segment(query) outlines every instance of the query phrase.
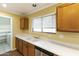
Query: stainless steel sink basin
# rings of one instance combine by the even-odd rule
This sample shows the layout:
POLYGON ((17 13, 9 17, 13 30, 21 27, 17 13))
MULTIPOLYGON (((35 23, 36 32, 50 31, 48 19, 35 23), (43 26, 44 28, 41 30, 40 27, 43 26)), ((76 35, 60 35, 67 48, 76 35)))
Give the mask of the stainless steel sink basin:
POLYGON ((33 37, 27 37, 26 39, 31 41, 36 42, 40 40, 40 39, 33 37))

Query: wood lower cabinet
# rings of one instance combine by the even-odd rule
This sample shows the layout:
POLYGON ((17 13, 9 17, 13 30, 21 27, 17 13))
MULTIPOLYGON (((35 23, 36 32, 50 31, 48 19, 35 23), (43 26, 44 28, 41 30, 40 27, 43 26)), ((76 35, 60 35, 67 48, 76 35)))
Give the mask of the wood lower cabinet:
POLYGON ((17 51, 18 51, 25 56, 34 56, 35 54, 35 46, 29 43, 18 38, 16 38, 16 47, 17 51))
POLYGON ((35 46, 27 42, 23 41, 23 55, 26 56, 34 56, 35 54, 35 46))
POLYGON ((24 56, 28 56, 28 43, 24 41, 23 42, 23 54, 24 56))
POLYGON ((35 46, 29 43, 28 44, 28 55, 31 56, 35 56, 35 46))
POLYGON ((16 47, 18 51, 22 54, 23 52, 23 41, 21 39, 17 38, 16 39, 16 47))
POLYGON ((20 39, 16 38, 16 49, 19 50, 19 46, 18 45, 19 40, 20 39))
POLYGON ((19 51, 22 55, 23 51, 23 42, 20 38, 18 44, 19 48, 18 46, 19 50, 19 51))
POLYGON ((16 38, 16 47, 17 51, 21 53, 23 56, 57 56, 57 55, 48 51, 34 45, 25 41, 18 38, 16 38))

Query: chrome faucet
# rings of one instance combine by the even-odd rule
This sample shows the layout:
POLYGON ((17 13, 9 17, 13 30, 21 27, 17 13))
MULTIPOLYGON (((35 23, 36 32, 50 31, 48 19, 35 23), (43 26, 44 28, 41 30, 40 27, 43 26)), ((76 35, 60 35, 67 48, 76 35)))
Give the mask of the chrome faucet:
POLYGON ((34 38, 39 39, 40 39, 40 36, 34 36, 34 38))

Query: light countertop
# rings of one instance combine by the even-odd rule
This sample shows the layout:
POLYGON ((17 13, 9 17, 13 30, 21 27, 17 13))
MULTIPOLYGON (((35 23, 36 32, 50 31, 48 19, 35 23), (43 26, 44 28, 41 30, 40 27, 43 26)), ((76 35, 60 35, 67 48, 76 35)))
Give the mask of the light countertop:
POLYGON ((56 54, 60 56, 79 56, 79 49, 73 48, 67 45, 67 46, 63 44, 57 42, 53 40, 53 42, 51 42, 51 39, 46 39, 38 38, 38 39, 33 37, 32 35, 28 34, 18 34, 14 35, 18 38, 19 38, 25 41, 37 46, 44 49, 48 51, 56 54))

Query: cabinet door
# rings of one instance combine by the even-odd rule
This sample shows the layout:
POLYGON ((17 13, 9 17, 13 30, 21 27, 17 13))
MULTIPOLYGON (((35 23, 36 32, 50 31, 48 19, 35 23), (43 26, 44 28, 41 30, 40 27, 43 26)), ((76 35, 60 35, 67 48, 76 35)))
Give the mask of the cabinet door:
POLYGON ((25 24, 24 18, 20 18, 20 29, 24 29, 24 22, 25 24))
POLYGON ((23 53, 23 42, 20 38, 18 42, 18 48, 20 53, 23 53))
POLYGON ((35 56, 35 49, 34 45, 33 45, 29 43, 28 44, 28 55, 31 56, 35 56))
POLYGON ((24 41, 23 42, 23 55, 26 56, 28 55, 28 43, 24 41))
POLYGON ((20 18, 20 29, 24 29, 22 30, 27 29, 28 29, 28 25, 29 27, 28 22, 28 18, 24 17, 20 18))
POLYGON ((57 22, 58 26, 58 30, 63 31, 73 31, 77 32, 78 31, 79 33, 79 4, 71 4, 69 5, 65 6, 67 5, 63 6, 62 5, 57 8, 57 18, 58 24, 57 22))
POLYGON ((16 38, 16 49, 19 50, 19 45, 18 44, 19 40, 20 39, 16 38))
POLYGON ((29 29, 29 22, 28 18, 24 18, 24 23, 25 21, 24 28, 25 29, 29 29))

